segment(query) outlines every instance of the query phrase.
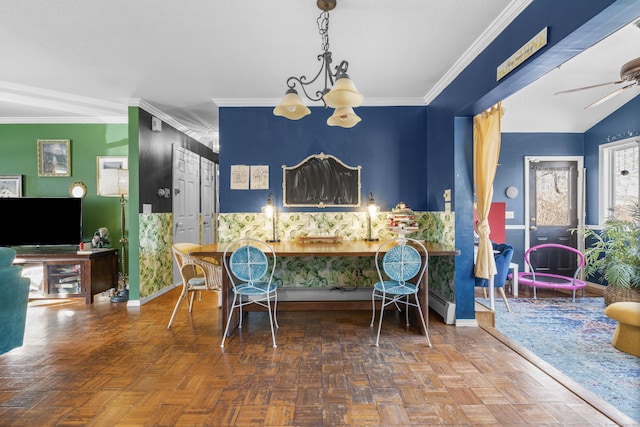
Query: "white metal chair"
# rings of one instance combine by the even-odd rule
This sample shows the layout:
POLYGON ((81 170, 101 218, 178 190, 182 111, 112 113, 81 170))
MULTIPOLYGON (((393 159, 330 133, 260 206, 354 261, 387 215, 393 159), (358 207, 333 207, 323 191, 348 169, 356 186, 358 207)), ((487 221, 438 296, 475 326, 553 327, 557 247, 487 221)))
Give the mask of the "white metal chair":
POLYGON ((177 301, 169 322, 167 328, 170 329, 180 306, 183 300, 188 303, 188 312, 192 312, 193 304, 195 293, 205 290, 220 292, 222 288, 222 268, 217 260, 211 258, 203 259, 190 256, 189 251, 200 247, 200 245, 191 243, 177 243, 173 245, 172 250, 178 266, 182 280, 182 291, 177 301))
POLYGON ((277 286, 272 282, 276 264, 276 255, 274 249, 268 244, 260 240, 249 238, 242 238, 230 243, 224 250, 223 260, 234 295, 231 309, 229 313, 227 323, 220 346, 224 349, 224 343, 227 335, 234 310, 238 307, 240 316, 239 328, 242 328, 243 318, 243 307, 250 304, 256 304, 266 308, 268 313, 273 343, 273 348, 277 347, 275 336, 274 327, 279 327, 277 320, 277 286))
POLYGON ((400 304, 405 305, 406 326, 409 326, 409 307, 417 308, 426 336, 427 344, 432 346, 428 335, 427 323, 423 314, 418 297, 418 290, 425 278, 428 261, 428 253, 426 247, 420 242, 414 239, 401 237, 387 240, 380 245, 375 256, 375 262, 379 280, 374 286, 372 294, 372 318, 370 326, 374 326, 376 308, 375 303, 377 298, 381 300, 379 324, 375 346, 378 346, 385 307, 392 304, 400 311, 400 304), (412 296, 415 302, 409 301, 412 296))

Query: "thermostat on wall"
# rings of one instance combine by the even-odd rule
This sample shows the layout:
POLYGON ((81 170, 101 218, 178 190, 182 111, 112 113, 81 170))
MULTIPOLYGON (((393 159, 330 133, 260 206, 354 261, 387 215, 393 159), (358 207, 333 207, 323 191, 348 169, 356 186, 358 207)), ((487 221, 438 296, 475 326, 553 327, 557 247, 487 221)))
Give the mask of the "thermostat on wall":
POLYGON ((161 132, 162 128, 162 121, 158 118, 154 116, 152 116, 152 131, 155 132, 161 132))
POLYGON ((507 197, 512 199, 518 196, 518 189, 514 186, 508 186, 510 187, 506 188, 505 193, 507 197))

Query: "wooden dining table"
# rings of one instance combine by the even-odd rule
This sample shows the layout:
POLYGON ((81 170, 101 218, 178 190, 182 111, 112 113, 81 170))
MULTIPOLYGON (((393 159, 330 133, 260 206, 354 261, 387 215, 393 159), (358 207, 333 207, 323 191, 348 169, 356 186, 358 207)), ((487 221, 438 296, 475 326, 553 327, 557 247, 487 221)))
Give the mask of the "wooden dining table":
MULTIPOLYGON (((374 257, 381 242, 375 241, 354 240, 331 242, 304 242, 296 240, 294 241, 284 241, 269 243, 273 248, 277 257, 374 257)), ((224 269, 222 276, 222 323, 226 324, 231 308, 233 300, 233 291, 230 285, 228 274, 224 269)), ((227 243, 214 243, 193 249, 189 254, 196 257, 212 257, 218 259, 225 268, 222 259, 227 243)), ((460 252, 454 247, 440 243, 424 242, 429 257, 436 256, 456 256, 460 252)), ((425 270, 425 277, 419 290, 418 297, 425 319, 428 319, 428 274, 425 270)), ((231 325, 236 327, 240 317, 235 315, 231 325)), ((288 302, 289 309, 295 309, 296 302, 288 302)), ((420 322, 416 322, 422 334, 426 334, 420 322)), ((371 308, 371 303, 368 299, 366 307, 371 308)), ((340 306, 332 301, 332 306, 340 306)), ((277 308, 282 309, 280 303, 277 308)), ((306 304, 305 308, 310 307, 306 304)))

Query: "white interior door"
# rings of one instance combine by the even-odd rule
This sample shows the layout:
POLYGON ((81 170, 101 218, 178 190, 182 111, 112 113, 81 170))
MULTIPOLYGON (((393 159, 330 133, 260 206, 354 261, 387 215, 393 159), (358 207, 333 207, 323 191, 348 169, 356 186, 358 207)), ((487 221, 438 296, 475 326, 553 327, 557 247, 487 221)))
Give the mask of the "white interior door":
POLYGON ((208 159, 201 157, 201 184, 200 189, 201 211, 201 239, 203 245, 214 243, 215 209, 215 201, 216 197, 215 188, 215 178, 214 173, 215 167, 215 163, 208 159))
MULTIPOLYGON (((173 151, 173 203, 172 207, 173 215, 173 243, 179 243, 186 242, 200 244, 199 214, 200 210, 200 156, 181 147, 174 146, 173 151)), ((174 283, 178 283, 181 280, 174 261, 174 283)))

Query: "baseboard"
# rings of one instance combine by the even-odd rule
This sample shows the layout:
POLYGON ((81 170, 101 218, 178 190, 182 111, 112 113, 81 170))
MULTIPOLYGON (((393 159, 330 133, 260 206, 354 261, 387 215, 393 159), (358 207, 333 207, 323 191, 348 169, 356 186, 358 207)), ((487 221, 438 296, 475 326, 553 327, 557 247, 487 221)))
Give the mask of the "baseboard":
POLYGON ((588 282, 586 282, 587 287, 592 289, 596 289, 600 291, 604 292, 607 286, 605 285, 595 283, 586 281, 588 282))
POLYGON ((127 302, 127 306, 140 306, 145 304, 171 291, 177 287, 182 285, 173 284, 166 287, 146 297, 142 298, 138 300, 130 300, 127 302))
POLYGON ((441 316, 446 324, 450 325, 455 323, 455 303, 446 300, 430 290, 429 293, 429 307, 441 316))
POLYGON ((476 319, 456 319, 455 326, 458 327, 479 327, 478 323, 476 319))

